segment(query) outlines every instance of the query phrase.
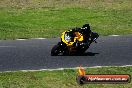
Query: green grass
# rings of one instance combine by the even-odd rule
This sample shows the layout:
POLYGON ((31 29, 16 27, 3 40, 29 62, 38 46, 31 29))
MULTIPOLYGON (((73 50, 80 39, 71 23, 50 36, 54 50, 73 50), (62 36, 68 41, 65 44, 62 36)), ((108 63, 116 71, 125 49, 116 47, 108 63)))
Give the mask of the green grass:
POLYGON ((91 25, 91 29, 96 32, 97 32, 101 35, 105 35, 118 34, 122 35, 127 34, 132 34, 132 5, 132 1, 130 0, 79 0, 3 0, 1 1, 0 2, 0 39, 9 39, 24 38, 45 37, 56 37, 60 36, 61 32, 76 27, 81 27, 83 24, 88 23, 91 25))
MULTIPOLYGON (((15 72, 6 72, 0 73, 0 88, 131 88, 132 86, 132 82, 131 82, 127 84, 86 84, 82 86, 78 85, 76 81, 77 71, 78 70, 64 69, 66 70, 52 71, 40 71, 30 72, 32 71, 24 72, 19 71, 15 72)), ((132 77, 132 67, 102 67, 100 68, 87 68, 86 71, 87 74, 130 74, 132 77)))

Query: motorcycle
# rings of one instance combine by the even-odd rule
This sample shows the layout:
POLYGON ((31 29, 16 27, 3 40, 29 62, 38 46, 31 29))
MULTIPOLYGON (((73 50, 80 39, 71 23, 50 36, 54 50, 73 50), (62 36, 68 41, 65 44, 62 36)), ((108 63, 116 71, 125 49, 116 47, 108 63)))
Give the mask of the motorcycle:
POLYGON ((62 33, 61 37, 61 41, 57 43, 59 44, 56 45, 55 44, 51 50, 51 56, 66 55, 80 55, 85 53, 85 52, 93 42, 97 43, 96 40, 99 36, 97 33, 93 32, 92 31, 89 37, 90 38, 86 38, 88 37, 79 32, 76 32, 72 33, 72 30, 68 30, 70 31, 66 31, 62 33))

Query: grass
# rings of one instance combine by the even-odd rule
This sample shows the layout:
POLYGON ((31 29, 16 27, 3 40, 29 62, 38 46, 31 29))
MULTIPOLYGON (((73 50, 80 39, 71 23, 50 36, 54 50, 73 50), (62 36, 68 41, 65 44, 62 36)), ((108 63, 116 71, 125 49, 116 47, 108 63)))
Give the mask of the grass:
POLYGON ((130 0, 1 0, 0 3, 0 39, 9 39, 24 38, 45 37, 56 37, 60 36, 61 32, 76 27, 81 27, 83 24, 88 23, 91 25, 91 29, 96 32, 97 32, 101 35, 105 35, 118 34, 122 35, 127 34, 132 34, 132 5, 131 6, 132 1, 130 0))
MULTIPOLYGON (((32 71, 27 72, 23 72, 19 71, 15 72, 4 72, 0 73, 0 88, 130 88, 132 87, 132 83, 124 84, 86 84, 82 86, 78 85, 76 81, 77 71, 78 70, 64 69, 66 70, 52 71, 40 71, 30 72, 32 71)), ((132 67, 102 67, 100 68, 87 68, 86 71, 87 74, 130 74, 132 77, 132 67)))

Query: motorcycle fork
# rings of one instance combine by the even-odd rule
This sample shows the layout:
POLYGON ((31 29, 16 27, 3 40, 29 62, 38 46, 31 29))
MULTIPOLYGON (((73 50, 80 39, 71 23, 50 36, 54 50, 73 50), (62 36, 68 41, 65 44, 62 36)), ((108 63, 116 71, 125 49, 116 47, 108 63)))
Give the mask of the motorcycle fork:
POLYGON ((73 54, 77 51, 76 47, 70 46, 68 47, 69 53, 69 54, 73 54))

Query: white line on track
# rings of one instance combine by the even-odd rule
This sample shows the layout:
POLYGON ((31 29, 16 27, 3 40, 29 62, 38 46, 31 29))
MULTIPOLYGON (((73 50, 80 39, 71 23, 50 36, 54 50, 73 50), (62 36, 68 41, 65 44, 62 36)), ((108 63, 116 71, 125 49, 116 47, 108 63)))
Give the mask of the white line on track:
MULTIPOLYGON (((51 69, 44 69, 32 70, 19 70, 17 71, 27 72, 31 71, 29 72, 36 71, 54 71, 59 70, 70 69, 74 69, 72 70, 77 69, 80 67, 75 67, 71 68, 63 68, 51 69)), ((109 67, 127 67, 132 66, 132 65, 123 65, 121 66, 97 66, 87 67, 83 67, 84 69, 89 68, 96 68, 109 67)), ((2 71, 5 72, 18 72, 16 71, 2 71)), ((2 73, 1 71, 0 73, 2 73)))
POLYGON ((27 40, 25 39, 15 39, 18 40, 27 40))
POLYGON ((42 40, 47 38, 31 38, 29 39, 15 39, 18 40, 26 40, 35 39, 42 40))
POLYGON ((108 35, 111 36, 121 36, 119 35, 108 35))
POLYGON ((33 39, 38 39, 42 40, 43 39, 47 39, 45 38, 30 38, 33 39))

